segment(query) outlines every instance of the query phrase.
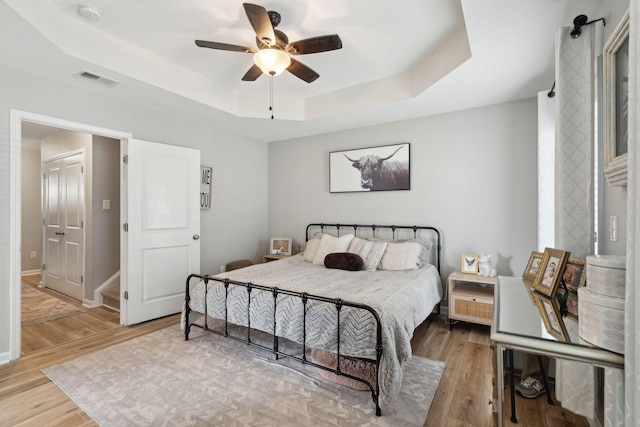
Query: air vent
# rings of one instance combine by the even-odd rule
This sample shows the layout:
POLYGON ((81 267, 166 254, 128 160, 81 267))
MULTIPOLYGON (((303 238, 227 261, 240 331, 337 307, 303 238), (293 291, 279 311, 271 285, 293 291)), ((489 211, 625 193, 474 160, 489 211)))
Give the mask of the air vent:
POLYGON ((97 74, 84 70, 75 75, 79 77, 89 80, 97 82, 110 87, 117 85, 120 82, 97 74))

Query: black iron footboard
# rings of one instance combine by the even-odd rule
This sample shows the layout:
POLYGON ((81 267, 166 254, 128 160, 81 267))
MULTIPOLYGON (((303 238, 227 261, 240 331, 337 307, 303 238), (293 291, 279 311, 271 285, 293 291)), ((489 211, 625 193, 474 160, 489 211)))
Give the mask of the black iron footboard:
POLYGON ((306 293, 302 293, 271 287, 213 277, 208 275, 190 274, 186 280, 185 303, 185 323, 184 327, 185 340, 189 340, 190 328, 194 326, 268 350, 275 354, 276 360, 280 356, 288 357, 309 365, 364 383, 371 392, 377 416, 381 416, 381 409, 379 405, 380 386, 379 375, 380 364, 383 351, 382 342, 382 332, 380 318, 377 312, 369 306, 338 299, 333 299, 306 293), (367 360, 375 365, 376 384, 372 384, 367 380, 342 371, 341 366, 342 357, 340 347, 341 343, 340 332, 340 315, 342 307, 349 307, 368 311, 376 321, 376 341, 375 348, 376 360, 367 360), (306 324, 307 304, 309 300, 318 301, 333 304, 337 312, 337 361, 336 368, 332 368, 315 363, 307 359, 306 352, 306 343, 307 337, 306 324), (285 295, 299 298, 303 307, 303 330, 302 357, 280 351, 278 344, 278 336, 276 332, 276 311, 279 295, 285 295), (271 347, 252 341, 251 334, 251 293, 253 289, 270 292, 273 296, 273 343, 271 347), (228 294, 230 285, 247 288, 247 333, 246 338, 237 337, 229 334, 228 329, 228 294), (210 281, 221 283, 225 290, 225 306, 224 333, 208 327, 208 309, 207 298, 210 281), (197 278, 205 282, 204 313, 199 313, 205 316, 204 325, 190 322, 190 315, 192 311, 190 307, 190 284, 193 278, 197 278))

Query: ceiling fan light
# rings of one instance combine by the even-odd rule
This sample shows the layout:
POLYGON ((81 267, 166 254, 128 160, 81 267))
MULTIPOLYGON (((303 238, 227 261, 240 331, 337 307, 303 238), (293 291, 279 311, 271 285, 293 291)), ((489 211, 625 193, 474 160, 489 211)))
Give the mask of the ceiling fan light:
POLYGON ((260 68, 262 72, 268 75, 279 75, 288 68, 291 63, 291 59, 287 53, 279 49, 271 48, 267 48, 260 50, 254 54, 254 63, 260 68))

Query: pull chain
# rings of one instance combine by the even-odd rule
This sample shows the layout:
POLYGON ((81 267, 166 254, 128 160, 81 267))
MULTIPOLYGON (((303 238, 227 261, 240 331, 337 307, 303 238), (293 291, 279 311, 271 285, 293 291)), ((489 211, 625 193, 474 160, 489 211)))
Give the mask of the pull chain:
POLYGON ((271 117, 272 121, 274 119, 273 110, 273 79, 274 73, 270 74, 270 105, 269 110, 271 113, 271 117))

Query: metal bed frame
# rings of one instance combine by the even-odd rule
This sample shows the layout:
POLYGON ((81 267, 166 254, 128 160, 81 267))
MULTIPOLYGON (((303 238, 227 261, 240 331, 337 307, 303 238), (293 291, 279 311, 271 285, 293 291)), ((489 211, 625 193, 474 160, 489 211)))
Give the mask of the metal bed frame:
MULTIPOLYGON (((271 351, 275 356, 276 360, 281 356, 291 358, 320 369, 361 382, 369 388, 376 410, 376 415, 381 417, 381 409, 379 405, 379 369, 383 351, 382 340, 382 331, 379 314, 370 306, 340 299, 334 299, 321 296, 254 284, 219 278, 209 275, 191 274, 186 278, 185 301, 185 327, 184 332, 185 340, 189 339, 190 330, 192 326, 271 351), (349 356, 342 356, 340 349, 340 314, 343 307, 350 307, 367 311, 372 315, 376 322, 376 342, 375 346, 376 360, 368 359, 360 359, 375 364, 375 386, 369 380, 341 371, 341 359, 349 356), (306 345, 306 322, 307 304, 309 300, 322 302, 334 305, 337 312, 337 352, 336 367, 332 368, 313 362, 307 358, 306 345), (276 333, 276 310, 280 294, 299 298, 303 306, 303 330, 302 357, 279 350, 279 338, 276 333), (273 343, 271 347, 252 340, 251 333, 251 293, 253 289, 271 292, 273 296, 273 343), (246 338, 230 335, 228 328, 228 294, 230 286, 236 286, 245 288, 247 293, 247 315, 246 338), (223 285, 225 290, 225 315, 223 332, 209 328, 207 296, 209 291, 209 282, 216 282, 223 285), (190 285, 193 278, 197 278, 205 282, 205 303, 204 324, 190 323, 189 319, 191 311, 190 306, 190 285)), ((429 230, 435 233, 437 252, 435 258, 437 270, 440 274, 441 234, 435 227, 421 226, 367 225, 354 224, 350 225, 314 223, 306 226, 306 240, 309 241, 309 230, 314 227, 319 227, 322 233, 326 227, 336 228, 338 237, 342 228, 352 229, 355 235, 359 228, 367 228, 373 231, 371 237, 375 237, 376 229, 391 229, 392 239, 396 239, 396 230, 412 230, 415 239, 419 230, 429 230)), ((437 306, 437 313, 440 313, 440 302, 437 306)))

